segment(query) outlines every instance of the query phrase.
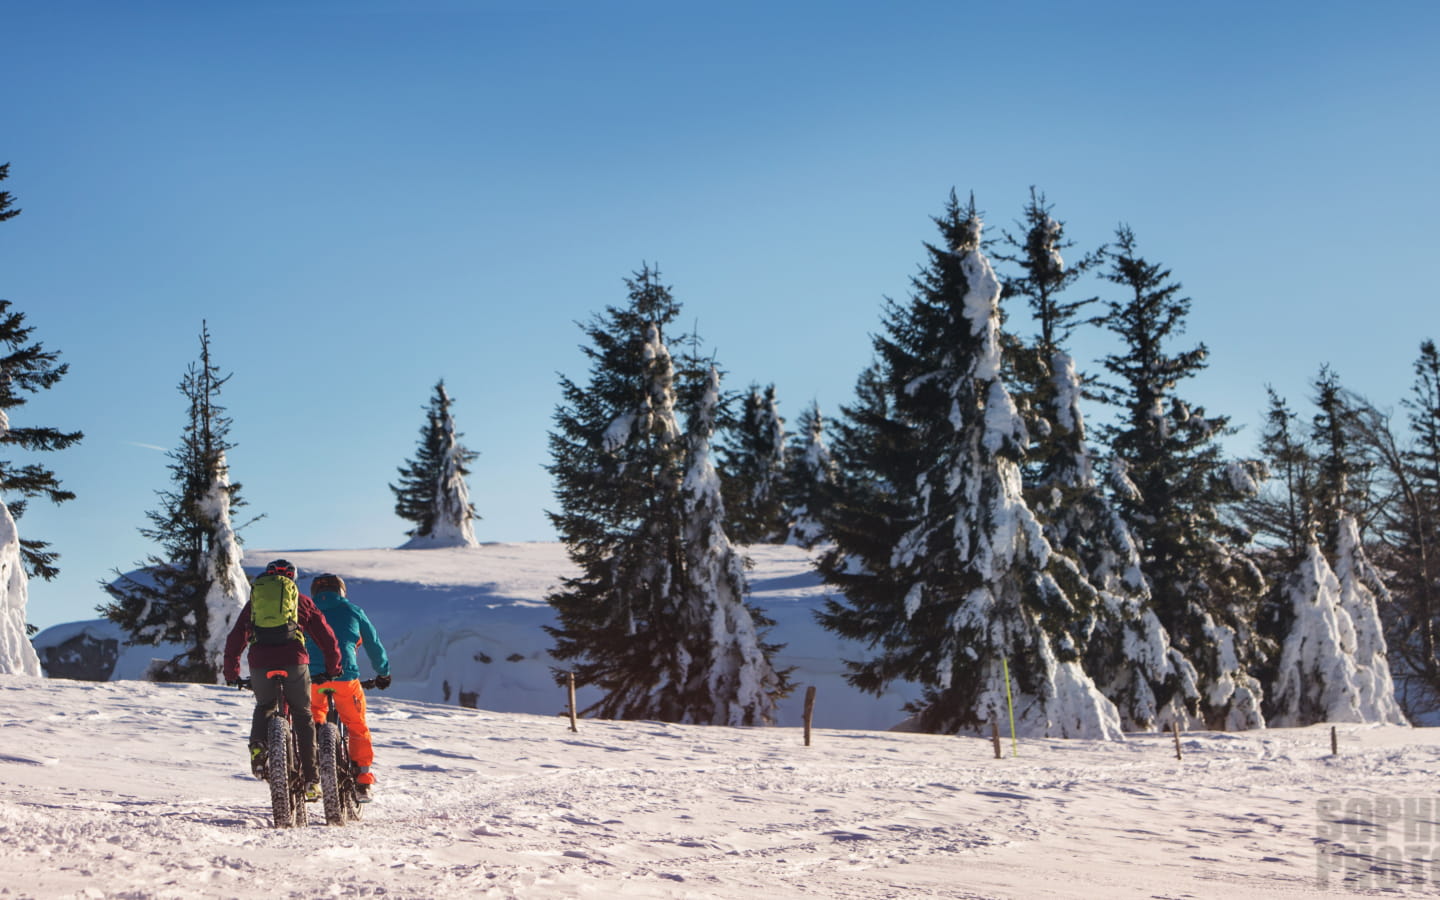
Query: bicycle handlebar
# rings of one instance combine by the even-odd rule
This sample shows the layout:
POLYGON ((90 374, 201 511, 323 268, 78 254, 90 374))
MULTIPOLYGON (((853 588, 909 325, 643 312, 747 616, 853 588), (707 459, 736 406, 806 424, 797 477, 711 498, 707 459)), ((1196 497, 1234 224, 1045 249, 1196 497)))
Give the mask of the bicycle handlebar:
MULTIPOLYGON (((361 688, 374 688, 376 683, 375 678, 360 681, 361 688)), ((322 691, 325 690, 324 685, 332 683, 328 681, 318 681, 313 683, 321 687, 322 691)))
MULTIPOLYGON (((240 678, 232 684, 239 690, 253 690, 253 682, 251 678, 240 678)), ((376 679, 372 678, 360 682, 361 687, 368 689, 375 687, 376 679)), ((333 683, 327 680, 313 682, 314 685, 320 686, 333 683)))

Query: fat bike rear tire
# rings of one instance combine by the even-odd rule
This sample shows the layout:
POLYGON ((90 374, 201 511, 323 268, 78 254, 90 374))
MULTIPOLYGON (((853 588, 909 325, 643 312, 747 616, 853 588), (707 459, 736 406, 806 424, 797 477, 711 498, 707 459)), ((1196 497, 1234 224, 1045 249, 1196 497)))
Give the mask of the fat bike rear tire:
POLYGON ((267 776, 272 802, 273 822, 274 828, 289 828, 295 825, 297 811, 292 802, 291 749, 293 742, 289 722, 282 717, 274 716, 269 721, 267 735, 267 776))
POLYGON ((343 826, 348 819, 342 781, 340 756, 342 752, 337 727, 332 723, 326 722, 317 726, 317 753, 321 792, 326 822, 332 826, 343 826))

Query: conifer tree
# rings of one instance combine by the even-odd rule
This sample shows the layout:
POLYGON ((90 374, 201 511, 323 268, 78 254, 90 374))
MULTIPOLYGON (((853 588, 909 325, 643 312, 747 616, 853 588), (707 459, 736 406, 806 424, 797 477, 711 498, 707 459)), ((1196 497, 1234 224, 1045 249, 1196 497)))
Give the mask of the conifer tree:
MULTIPOLYGON (((831 529, 837 545, 818 562, 821 574, 845 596, 828 600, 819 618, 828 629, 876 648, 874 658, 849 663, 853 685, 876 692, 898 678, 920 683, 924 696, 910 708, 917 729, 935 732, 979 732, 1005 714, 1007 692, 1014 693, 1017 727, 1027 734, 1104 738, 1120 737, 1119 715, 1084 672, 1067 631, 1096 598, 1074 563, 1054 552, 1022 496, 1019 469, 1027 440, 1024 424, 1000 376, 999 283, 981 247, 981 219, 972 202, 963 208, 952 194, 945 213, 937 219, 942 245, 927 245, 930 263, 914 280, 911 304, 887 303, 883 332, 875 340, 886 403, 866 402, 870 415, 887 406, 897 428, 873 431, 866 441, 880 448, 896 430, 903 432, 904 459, 875 461, 891 473, 885 486, 907 498, 889 509, 910 516, 897 542, 883 546, 851 526, 831 529), (907 482, 901 473, 915 467, 918 477, 907 482)), ((830 518, 842 521, 858 502, 849 498, 830 518)))
POLYGON ((1330 559, 1335 558, 1341 539, 1341 520, 1348 517, 1367 518, 1370 511, 1367 465, 1355 439, 1354 411, 1347 392, 1343 388, 1336 373, 1327 366, 1323 366, 1312 384, 1316 411, 1312 419, 1310 442, 1314 448, 1314 482, 1308 498, 1323 550, 1330 559))
POLYGON ((711 366, 700 395, 692 409, 686 436, 685 476, 682 487, 684 517, 682 538, 686 583, 679 612, 687 640, 688 671, 683 674, 685 693, 694 699, 683 700, 688 721, 736 726, 774 723, 776 702, 791 691, 787 671, 776 671, 769 660, 780 647, 762 642, 761 630, 773 624, 761 611, 746 603, 745 562, 727 537, 720 479, 711 460, 711 444, 719 395, 719 373, 711 366))
POLYGON ((1122 350, 1105 358, 1104 366, 1119 383, 1108 388, 1108 399, 1123 408, 1120 423, 1105 430, 1116 464, 1112 477, 1117 507, 1139 546, 1142 568, 1150 583, 1152 607, 1179 652, 1194 665, 1199 676, 1200 715, 1210 728, 1236 730, 1263 726, 1261 685, 1252 672, 1258 656, 1252 625, 1264 579, 1246 551, 1249 535, 1226 519, 1225 510, 1257 491, 1258 464, 1222 459, 1218 438, 1229 431, 1227 418, 1207 416, 1202 408, 1189 406, 1176 392, 1177 385, 1205 368, 1207 352, 1204 345, 1173 353, 1167 347, 1182 331, 1190 303, 1168 271, 1140 257, 1132 230, 1120 227, 1115 246, 1104 251, 1110 266, 1103 277, 1123 289, 1123 299, 1108 302, 1103 324, 1120 338, 1122 350))
POLYGON ((679 385, 664 333, 681 308, 648 265, 626 282, 630 296, 625 307, 609 307, 584 328, 592 344, 582 348, 591 361, 590 382, 582 386, 565 377, 550 442, 559 511, 549 515, 580 572, 547 598, 556 612, 559 626, 549 627, 556 659, 573 661, 577 684, 598 686, 603 697, 586 711, 604 717, 718 724, 765 721, 788 685, 763 659, 773 649, 759 641, 763 625, 739 599, 745 592, 733 551, 723 533, 723 510, 708 454, 716 397, 709 383, 696 383, 688 366, 679 385), (680 429, 676 395, 697 403, 688 436, 680 429))
POLYGON ((222 670, 224 643, 250 592, 241 564, 240 541, 231 523, 231 512, 244 504, 239 497, 240 484, 231 484, 226 454, 234 445, 227 440, 231 421, 217 400, 230 375, 221 376, 211 357, 209 329, 202 323, 200 361, 189 366, 178 388, 188 402, 188 413, 179 448, 169 453, 172 487, 158 492, 161 507, 146 513, 152 525, 140 529, 141 534, 160 545, 162 551, 146 559, 138 575, 117 573, 117 580, 103 585, 112 600, 99 610, 122 627, 132 644, 178 644, 186 649, 172 659, 157 661, 146 675, 154 680, 217 683, 222 670))
POLYGON ((809 549, 825 538, 824 521, 837 476, 836 465, 824 437, 825 424, 818 403, 813 403, 799 415, 797 430, 790 443, 783 483, 783 492, 791 525, 787 541, 809 549))
POLYGON ((400 468, 400 483, 389 485, 396 498, 395 514, 405 520, 416 524, 407 534, 410 538, 404 549, 477 546, 472 523, 479 518, 470 500, 466 478, 470 473, 468 466, 479 454, 464 447, 459 440, 463 435, 457 431, 451 408, 454 402, 447 392, 442 378, 436 385, 429 404, 415 457, 400 468))
POLYGON ((752 384, 742 403, 741 415, 729 432, 729 441, 719 448, 720 468, 723 480, 728 533, 740 544, 781 542, 785 539, 790 524, 783 493, 783 480, 786 464, 786 438, 783 421, 779 415, 774 384, 769 385, 762 391, 758 384, 752 384))
POLYGON ((1361 450, 1355 443, 1354 409, 1334 372, 1324 367, 1313 383, 1316 411, 1307 435, 1299 431, 1299 419, 1272 390, 1261 448, 1270 477, 1261 492, 1242 506, 1243 518, 1265 548, 1257 556, 1269 586, 1257 628, 1272 660, 1256 670, 1266 687, 1266 716, 1276 725, 1306 725, 1322 721, 1403 722, 1395 697, 1378 610, 1379 598, 1389 596, 1384 583, 1360 544, 1357 511, 1368 507, 1361 450))
POLYGON ((1424 340, 1414 367, 1415 376, 1409 395, 1402 400, 1409 431, 1396 434, 1389 415, 1359 398, 1350 397, 1355 439, 1364 450, 1368 464, 1378 473, 1375 555, 1376 567, 1385 572, 1389 598, 1385 623, 1388 652, 1400 702, 1412 719, 1440 707, 1440 660, 1437 655, 1437 634, 1440 630, 1440 354, 1433 340, 1424 340))
POLYGON ((1299 429, 1299 420, 1286 401, 1271 388, 1267 387, 1268 404, 1259 449, 1266 466, 1266 479, 1260 490, 1242 505, 1241 515, 1247 528, 1263 542, 1263 568, 1272 583, 1280 580, 1306 557, 1313 529, 1314 509, 1310 494, 1315 481, 1316 464, 1304 435, 1299 429))
POLYGON ((1406 720, 1396 701, 1379 607, 1390 602, 1390 590, 1376 567, 1371 562, 1362 537, 1362 522, 1371 519, 1374 509, 1371 470, 1359 438, 1356 397, 1343 389, 1335 372, 1324 366, 1313 384, 1317 411, 1312 420, 1311 440, 1315 449, 1314 515, 1324 551, 1339 584, 1339 607, 1351 622, 1355 639, 1344 647, 1354 660, 1356 692, 1360 721, 1402 723, 1406 720))
MULTIPOLYGON (((35 630, 27 625, 25 612, 28 601, 28 579, 34 576, 49 580, 57 576, 56 553, 48 549, 48 542, 21 537, 16 525, 30 498, 40 496, 58 504, 73 498, 50 469, 33 462, 22 464, 0 458, 0 674, 41 675, 39 659, 28 637, 35 630)), ((81 440, 82 432, 65 432, 49 427, 23 426, 12 420, 13 411, 27 403, 26 395, 50 388, 63 377, 69 366, 57 363, 59 355, 30 340, 34 328, 24 324, 24 315, 13 308, 8 300, 0 299, 0 448, 28 453, 61 450, 81 440)), ((0 191, 0 223, 20 214, 9 191, 0 191)), ((8 177, 8 164, 0 164, 0 183, 8 177)))
POLYGON ((1361 710, 1354 654, 1356 636, 1353 621, 1340 605, 1340 584, 1313 534, 1301 564, 1281 584, 1282 594, 1289 606, 1288 631, 1281 646, 1277 669, 1266 699, 1272 726, 1294 727, 1323 722, 1357 722, 1366 720, 1361 710))
MULTIPOLYGON (((836 544, 816 566, 823 577, 846 590, 846 603, 853 609, 883 611, 891 604, 887 586, 903 576, 892 570, 890 552, 919 518, 919 498, 914 488, 927 459, 918 431, 895 407, 887 386, 884 363, 877 359, 857 376, 854 403, 841 405, 832 449, 836 463, 836 482, 831 486, 821 511, 821 528, 836 544), (864 560, 871 576, 846 585, 847 568, 851 560, 864 560)), ((861 689, 879 694, 894 677, 871 678, 863 668, 853 667, 849 679, 861 689)), ((845 635, 850 622, 849 616, 821 622, 831 629, 845 635)), ((868 641, 868 631, 862 628, 846 636, 868 641)))
POLYGON ((1407 411, 1410 439, 1397 464, 1390 465, 1396 504, 1387 505, 1389 539, 1385 561, 1393 591, 1402 598, 1404 617, 1400 619, 1407 674, 1416 673, 1426 689, 1416 693, 1421 697, 1429 694, 1431 709, 1440 705, 1440 661, 1436 652, 1436 634, 1440 627, 1440 354, 1433 340, 1425 340, 1414 366, 1415 377, 1410 394, 1401 402, 1407 411))
POLYGON ((1017 387, 1017 403, 1025 414, 1030 441, 1022 474, 1026 497, 1054 550, 1072 556, 1099 596, 1092 612, 1077 623, 1076 638, 1084 650, 1085 668, 1120 712, 1126 730, 1151 730, 1185 718, 1198 697, 1193 666, 1171 646, 1169 636, 1150 607, 1149 586, 1141 570, 1137 542, 1098 482, 1080 403, 1085 387, 1065 346, 1080 322, 1079 313, 1096 299, 1064 300, 1067 290, 1104 258, 1100 252, 1086 254, 1068 266, 1062 253, 1072 247, 1046 199, 1032 187, 1021 234, 1004 236, 1010 252, 996 255, 1019 270, 1004 282, 1007 296, 1025 298, 1038 333, 1028 342, 1012 337, 1008 344, 1011 372, 1017 387))
MULTIPOLYGON (((26 453, 59 451, 68 448, 83 438, 82 431, 66 432, 52 427, 22 426, 13 420, 15 409, 27 403, 26 395, 52 388, 68 371, 68 363, 59 363, 58 351, 47 351, 40 342, 30 342, 34 327, 25 325, 25 315, 14 308, 9 300, 0 299, 0 430, 0 448, 14 448, 26 453)), ((58 505, 74 498, 74 493, 64 489, 53 471, 37 463, 20 464, 6 459, 0 461, 0 497, 14 520, 21 520, 30 498, 42 497, 58 505)), ((50 580, 58 574, 57 553, 48 549, 49 542, 22 537, 19 541, 24 569, 29 576, 50 580)), ((13 196, 7 191, 0 191, 0 222, 18 216, 21 210, 13 207, 13 196)), ((0 182, 8 178, 9 163, 0 165, 0 182)))

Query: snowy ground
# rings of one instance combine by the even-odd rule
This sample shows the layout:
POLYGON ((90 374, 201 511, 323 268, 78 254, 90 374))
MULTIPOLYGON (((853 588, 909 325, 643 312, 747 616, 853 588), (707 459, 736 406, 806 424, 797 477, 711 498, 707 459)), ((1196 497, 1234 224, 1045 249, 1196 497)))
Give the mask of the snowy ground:
POLYGON ((271 830, 266 795, 243 761, 250 695, 218 687, 131 682, 91 683, 0 675, 0 898, 560 897, 731 898, 764 894, 787 897, 1224 898, 1435 894, 1439 892, 1440 730, 1340 725, 1340 756, 1330 757, 1329 728, 1183 736, 1183 762, 1167 736, 1132 737, 1127 742, 1021 741, 1018 756, 996 760, 988 740, 820 728, 807 749, 798 728, 732 729, 584 720, 572 734, 564 717, 488 712, 372 694, 380 796, 357 826, 271 830))

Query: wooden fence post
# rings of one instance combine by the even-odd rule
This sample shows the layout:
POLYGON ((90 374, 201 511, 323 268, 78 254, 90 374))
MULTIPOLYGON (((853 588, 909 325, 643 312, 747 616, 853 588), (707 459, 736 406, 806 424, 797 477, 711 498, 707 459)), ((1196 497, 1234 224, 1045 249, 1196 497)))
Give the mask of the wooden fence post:
POLYGON ((813 714, 816 694, 816 687, 812 685, 807 687, 805 696, 803 716, 804 724, 804 746, 811 746, 811 735, 813 714))
POLYGON ((578 732, 577 721, 575 677, 572 671, 568 675, 568 704, 570 724, 570 730, 573 732, 578 732))
POLYGON ((995 757, 997 760, 1003 758, 1000 731, 997 718, 992 715, 992 739, 995 757))
POLYGON ((1177 760, 1183 759, 1180 737, 1180 731, 1178 721, 1172 719, 1172 731, 1174 740, 1175 750, 1177 760))
POLYGON ((1332 756, 1338 756, 1338 735, 1336 727, 1332 725, 1331 734, 1331 740, 1332 756))

